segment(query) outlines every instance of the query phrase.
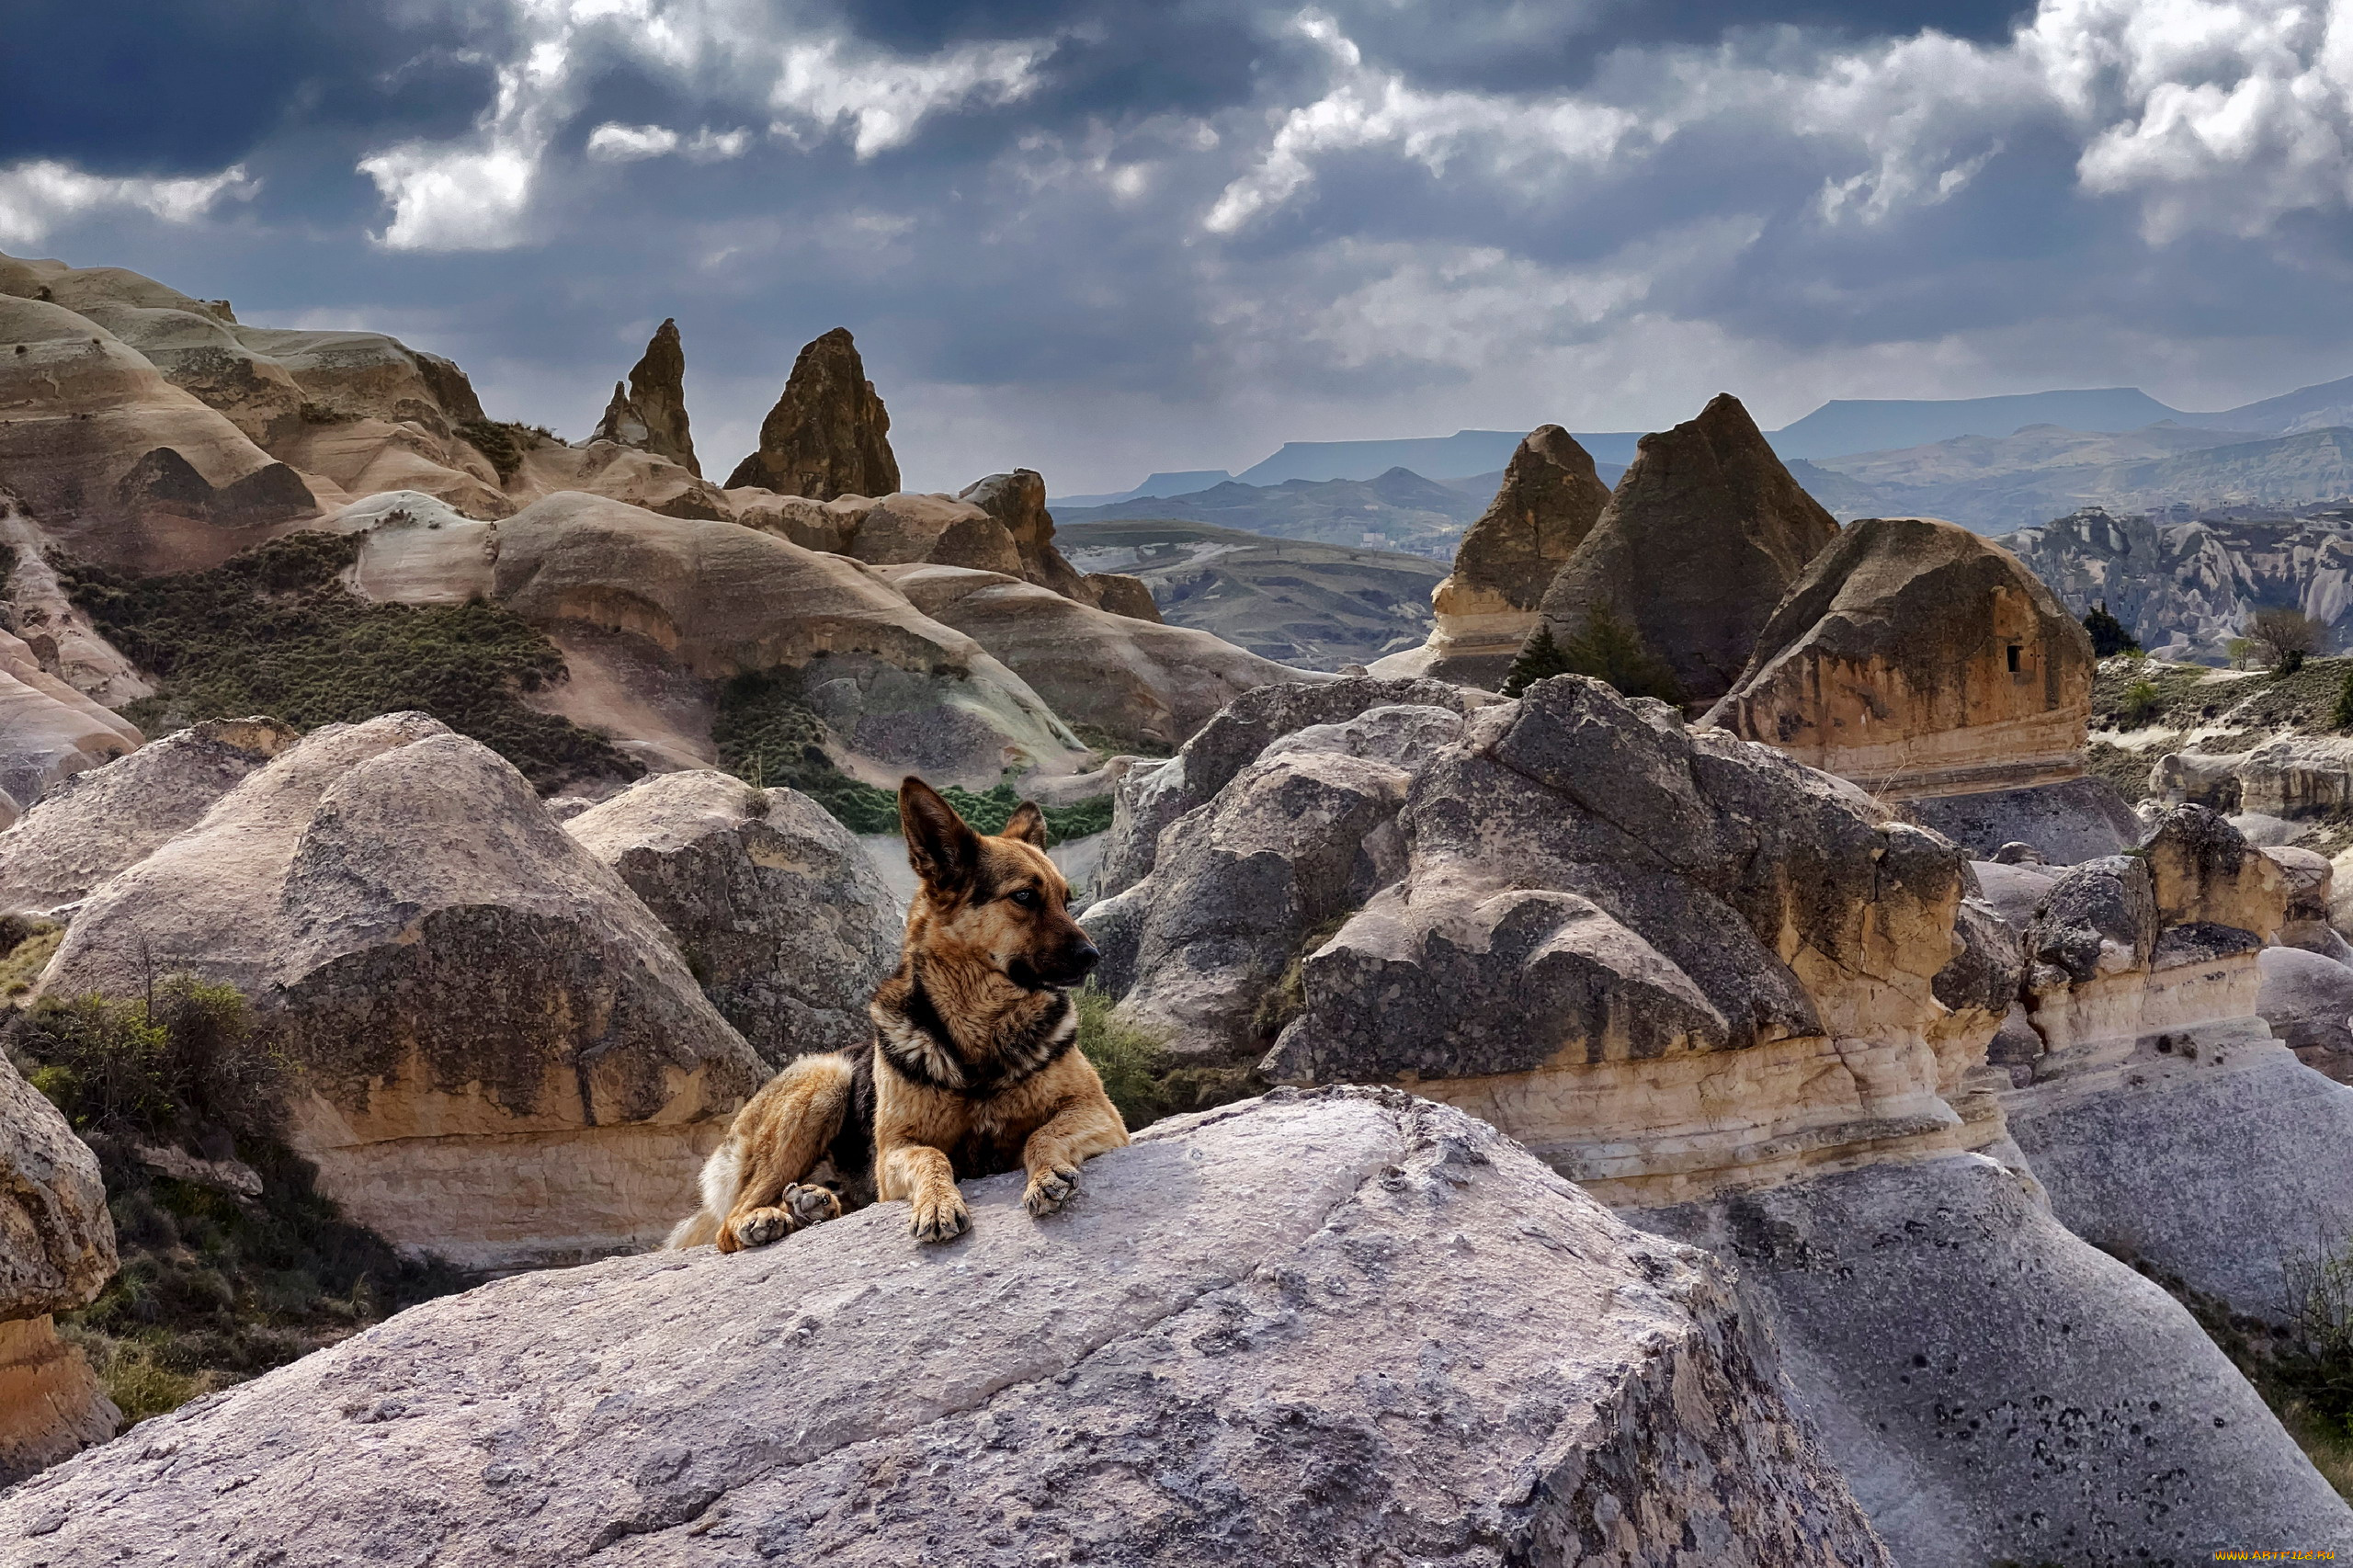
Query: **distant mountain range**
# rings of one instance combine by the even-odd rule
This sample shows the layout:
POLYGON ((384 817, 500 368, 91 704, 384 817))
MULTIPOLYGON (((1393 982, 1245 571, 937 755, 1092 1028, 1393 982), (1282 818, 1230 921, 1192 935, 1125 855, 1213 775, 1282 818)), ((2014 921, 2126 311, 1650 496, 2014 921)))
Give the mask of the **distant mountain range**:
POLYGON ((1484 492, 1432 481, 1404 468, 1393 468, 1369 480, 1288 480, 1269 486, 1229 480, 1195 493, 1171 497, 1140 497, 1091 508, 1055 504, 1054 516, 1061 526, 1137 518, 1199 523, 1254 535, 1417 555, 1449 562, 1461 533, 1491 500, 1501 473, 1484 476, 1484 492))
MULTIPOLYGON (((1812 465, 1799 476, 1832 511, 1847 517, 1924 510, 1995 533, 2088 505, 2135 507, 2182 500, 2200 505, 2286 504, 2342 496, 2326 443, 2262 444, 2353 424, 2353 377, 2214 413, 2177 411, 2135 388, 2084 389, 1961 400, 1837 400, 1767 437, 1783 460, 1812 465), (2179 485, 2219 485, 2211 494, 2182 494, 2179 485), (2185 453, 2231 449, 2208 460, 2184 460, 2185 453)), ((1194 498, 1227 482, 1263 488, 1292 483, 1371 482, 1401 468, 1415 478, 1441 483, 1501 471, 1524 431, 1461 430, 1450 437, 1364 441, 1290 442, 1237 476, 1210 470, 1157 473, 1131 491, 1057 499, 1056 507, 1097 510, 1142 499, 1194 498)), ((1638 432, 1580 432, 1577 437, 1600 463, 1620 466, 1632 460, 1638 432)))

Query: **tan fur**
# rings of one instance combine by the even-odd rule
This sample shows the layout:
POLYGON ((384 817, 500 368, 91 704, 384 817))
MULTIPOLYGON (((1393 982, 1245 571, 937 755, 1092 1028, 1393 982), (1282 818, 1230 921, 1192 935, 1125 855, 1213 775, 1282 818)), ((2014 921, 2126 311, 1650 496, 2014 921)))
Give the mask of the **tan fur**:
MULTIPOLYGON (((921 886, 910 908, 901 966, 874 996, 872 1187, 881 1200, 908 1199, 911 1233, 922 1240, 949 1240, 970 1224, 956 1176, 1017 1165, 1029 1174, 1024 1203, 1033 1216, 1051 1212, 1072 1195, 1082 1161, 1128 1142, 1126 1129, 1093 1066, 1070 1042, 1077 1018, 1061 989, 1093 962, 1093 949, 1067 913, 1068 885, 1044 852, 1046 827, 1038 808, 1025 801, 997 836, 975 835, 938 794, 913 778, 901 787, 902 821, 921 886), (894 1051, 915 1064, 915 1076, 893 1062, 894 1051), (931 1017, 947 1038, 919 1022, 931 1017)), ((835 1193, 810 1183, 851 1111, 856 1073, 851 1054, 807 1057, 788 1066, 745 1106, 702 1172, 702 1208, 671 1233, 673 1248, 715 1241, 722 1252, 767 1243, 841 1211, 835 1193)))

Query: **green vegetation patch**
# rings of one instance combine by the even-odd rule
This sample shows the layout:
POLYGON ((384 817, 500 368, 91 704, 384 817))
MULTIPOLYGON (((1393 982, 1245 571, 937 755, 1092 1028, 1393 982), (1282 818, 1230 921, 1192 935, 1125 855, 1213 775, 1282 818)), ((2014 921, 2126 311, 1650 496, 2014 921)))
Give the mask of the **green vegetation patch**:
POLYGON ((1250 1066, 1227 1068, 1172 1064, 1162 1036, 1116 1016, 1117 998, 1091 984, 1073 994, 1079 1017, 1076 1044, 1098 1073, 1109 1096, 1131 1133, 1166 1116, 1202 1110, 1265 1093, 1269 1085, 1250 1066))
POLYGON ((283 1102, 292 1076, 234 989, 176 975, 158 982, 152 996, 46 998, 13 1017, 6 1034, 9 1057, 61 1110, 100 1159, 121 1267, 95 1302, 56 1319, 62 1335, 85 1351, 113 1401, 135 1422, 297 1358, 420 1301, 471 1283, 449 1266, 404 1258, 380 1235, 350 1223, 313 1187, 314 1172, 282 1144, 283 1102), (213 1162, 241 1161, 259 1180, 259 1196, 159 1174, 140 1153, 143 1148, 213 1162))
POLYGON ((2166 664, 2153 660, 2120 657, 2101 662, 2095 675, 2092 727, 2097 730, 2126 730, 2159 723, 2185 729, 2220 713, 2225 694, 2244 683, 2208 686, 2206 678, 2214 673, 2204 666, 2166 664), (2213 705, 2214 713, 2201 715, 2201 710, 2213 705))
POLYGON ((1649 650, 1637 631, 1604 605, 1591 611, 1583 627, 1565 642, 1557 642, 1549 624, 1541 622, 1508 669, 1501 689, 1506 697, 1518 697, 1538 680, 1563 674, 1578 674, 1599 679, 1629 698, 1650 697, 1680 706, 1686 699, 1671 667, 1649 650))
POLYGON ((301 531, 250 550, 210 570, 134 580, 63 558, 56 563, 69 594, 112 642, 157 681, 158 691, 122 710, 150 734, 208 719, 270 714, 305 730, 334 722, 357 722, 389 712, 418 710, 500 753, 545 793, 578 778, 640 775, 642 767, 603 738, 567 720, 526 707, 520 697, 565 678, 564 659, 551 641, 510 611, 479 599, 461 605, 413 606, 366 601, 338 581, 362 548, 360 536, 301 531))
POLYGON ((519 470, 524 455, 542 446, 562 444, 551 430, 544 427, 511 422, 483 419, 456 424, 455 432, 475 447, 492 465, 504 484, 519 470))
MULTIPOLYGON (((789 787, 809 796, 855 833, 894 834, 901 827, 895 793, 843 775, 824 747, 831 735, 823 719, 807 704, 799 674, 787 668, 736 676, 722 688, 711 734, 722 767, 756 788, 789 787)), ((951 785, 940 791, 976 832, 999 833, 1022 800, 1010 782, 1002 782, 980 793, 951 785)), ((1108 829, 1114 802, 1108 794, 1068 806, 1042 808, 1051 845, 1108 829)))

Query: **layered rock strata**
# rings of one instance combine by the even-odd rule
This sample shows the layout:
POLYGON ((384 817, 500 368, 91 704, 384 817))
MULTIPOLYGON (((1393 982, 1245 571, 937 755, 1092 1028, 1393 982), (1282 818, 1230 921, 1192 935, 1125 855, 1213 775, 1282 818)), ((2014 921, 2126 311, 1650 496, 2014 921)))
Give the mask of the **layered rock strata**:
POLYGON ((1495 688, 1537 622, 1539 607, 1554 575, 1591 531, 1610 500, 1610 489, 1597 477, 1593 458, 1562 426, 1547 425, 1530 433, 1515 450, 1489 508, 1467 529, 1454 557, 1452 572, 1432 593, 1436 625, 1415 673, 1485 689, 1495 688))
POLYGON ((1585 633, 1597 615, 1610 615, 1671 669, 1686 702, 1705 706, 1722 697, 1738 680, 1776 607, 1810 562, 1839 532, 1837 522, 1797 484, 1736 399, 1719 393, 1695 420, 1644 437, 1605 510, 1542 594, 1540 619, 1562 642, 1585 633))
POLYGON ((129 1555, 184 1557, 191 1539, 223 1562, 269 1551, 316 1562, 400 1549, 453 1562, 731 1563, 772 1556, 847 1565, 1095 1560, 1162 1563, 1418 1562, 1878 1567, 1890 1557, 1781 1396, 1769 1358, 1713 1258, 1633 1231, 1489 1129, 1444 1108, 1363 1090, 1273 1097, 1163 1126, 1090 1165, 1081 1199, 1043 1221, 1020 1211, 1017 1176, 967 1184, 975 1230, 952 1248, 920 1248, 887 1204, 746 1255, 665 1254, 506 1280, 423 1306, 0 1497, 0 1537, 33 1538, 54 1568, 129 1555))
POLYGON ((2089 719, 2094 660, 2088 636, 2055 596, 2000 547, 1957 525, 1927 517, 1858 520, 1811 561, 1765 625, 1738 682, 1709 715, 1709 721, 1896 800, 2014 790, 2078 778, 2089 719))
POLYGON ((104 765, 141 745, 144 738, 137 728, 43 668, 30 645, 17 637, 0 631, 0 826, 6 826, 53 788, 76 774, 104 765))
POLYGON ((623 881, 676 939, 682 957, 713 1005, 772 1068, 805 1053, 847 1049, 871 1036, 865 1005, 898 961, 904 914, 858 839, 813 801, 789 789, 756 790, 730 776, 708 770, 659 775, 566 820, 564 830, 623 881))
POLYGON ((846 494, 881 497, 900 490, 899 469, 888 441, 889 415, 865 371, 851 333, 835 327, 801 348, 780 397, 762 424, 757 449, 736 467, 727 482, 728 489, 749 486, 824 501, 846 494))
POLYGON ((82 1306, 97 1295, 116 1271, 116 1241, 97 1161, 51 1104, 0 1055, 0 1488, 83 1447, 112 1437, 120 1419, 79 1350, 59 1340, 51 1314, 82 1306))
POLYGON ((926 617, 971 636, 1017 674, 1065 720, 1102 729, 1127 744, 1177 746, 1242 694, 1270 685, 1328 682, 1329 675, 1281 665, 1199 631, 1138 620, 1002 574, 941 565, 884 567, 881 574, 926 617))
POLYGON ((481 1268, 563 1262, 650 1244, 661 1236, 733 1108, 766 1075, 760 1059, 710 1006, 665 931, 617 876, 561 829, 510 765, 420 714, 318 729, 222 796, 198 824, 105 883, 83 906, 41 984, 48 994, 136 994, 156 975, 184 971, 244 990, 276 1044, 301 1067, 290 1109, 290 1142, 318 1166, 320 1187, 353 1218, 397 1242, 481 1268))
MULTIPOLYGON (((2148 879, 2149 950, 2085 949, 2113 985, 2064 1002, 1958 851, 1844 780, 1575 676, 1464 715, 1459 738, 1391 764, 1406 777, 1401 811, 1355 846, 1360 861, 1402 851, 1394 879, 1331 926, 1242 931, 1233 921, 1147 948, 1143 934, 1199 867, 1236 900, 1275 854, 1308 869, 1339 859, 1315 817, 1280 847, 1271 812, 1244 812, 1280 757, 1265 756, 1158 828, 1148 881, 1086 914, 1131 1016, 1193 974, 1225 974, 1256 992, 1280 1032, 1258 1070, 1282 1082, 1390 1081, 1485 1117, 1620 1210, 1735 1258, 1752 1303, 1775 1324, 1793 1388, 1900 1562, 2187 1560, 2292 1519, 2302 1539, 2353 1541, 2353 1518, 2183 1307, 2067 1228, 2126 1211, 2078 1175, 2143 1163, 2095 1121, 2034 1143, 2010 1136, 2004 1109, 2040 1091, 2064 1019, 2233 1004, 2234 971, 2277 927, 2281 869, 2219 833, 2175 831, 2128 860, 2148 879), (2043 1172, 2040 1152, 2072 1141, 2083 1153, 2043 1172)), ((2243 1191, 2213 1208, 2242 1221, 2292 1208, 2342 1212, 2329 1187, 2350 1163, 2306 1125, 2338 1094, 2270 1041, 2268 1050, 2302 1079, 2262 1078, 2312 1173, 2288 1199, 2243 1191)), ((2145 1189, 2186 1176, 2163 1153, 2164 1178, 2124 1174, 2151 1233, 2204 1258, 2193 1283, 2234 1301, 2264 1243, 2234 1225, 2195 1227, 2198 1203, 2145 1189)), ((2006 906, 2055 907, 2075 872, 2006 866, 2006 906)), ((2238 1179, 2208 1148, 2207 1194, 2238 1179)), ((2234 1062, 2261 1023, 2218 1034, 2234 1062)))

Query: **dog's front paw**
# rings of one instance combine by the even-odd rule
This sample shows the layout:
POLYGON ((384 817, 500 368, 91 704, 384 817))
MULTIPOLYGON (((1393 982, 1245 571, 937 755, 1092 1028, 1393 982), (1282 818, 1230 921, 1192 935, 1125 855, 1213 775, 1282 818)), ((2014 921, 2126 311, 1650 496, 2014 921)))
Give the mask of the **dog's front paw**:
POLYGON ((1059 1164, 1035 1172, 1030 1177, 1024 1197, 1025 1207, 1032 1216, 1042 1216, 1057 1210, 1075 1191, 1079 1170, 1075 1165, 1059 1164))
POLYGON ((798 1228, 793 1216, 784 1209, 774 1207, 762 1207, 749 1210, 731 1222, 733 1233, 740 1245, 745 1247, 762 1246, 782 1239, 798 1228))
POLYGON ((951 1187, 943 1193, 931 1195, 918 1194, 910 1200, 910 1234, 920 1242, 942 1242, 953 1239, 970 1227, 969 1210, 960 1193, 951 1187))
POLYGON ((821 1186, 795 1184, 787 1187, 780 1206, 792 1216, 797 1229, 837 1219, 843 1211, 837 1194, 821 1186))

